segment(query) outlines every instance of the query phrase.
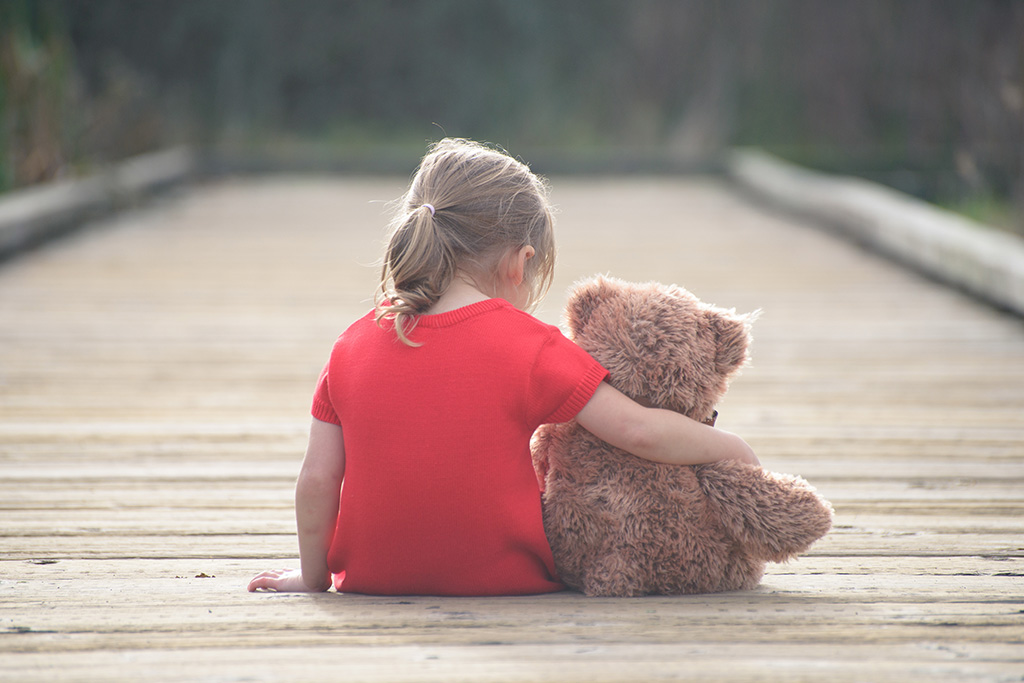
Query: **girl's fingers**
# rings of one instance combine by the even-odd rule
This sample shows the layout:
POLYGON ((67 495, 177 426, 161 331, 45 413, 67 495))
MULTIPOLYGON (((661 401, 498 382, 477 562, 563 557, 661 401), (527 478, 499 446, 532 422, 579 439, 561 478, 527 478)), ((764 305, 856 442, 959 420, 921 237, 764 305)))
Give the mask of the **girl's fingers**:
POLYGON ((268 590, 277 590, 278 585, 282 576, 293 570, 269 570, 260 573, 251 580, 248 585, 248 591, 253 592, 261 589, 268 590))
POLYGON ((249 592, 254 592, 258 590, 269 589, 273 587, 272 585, 273 579, 266 577, 256 577, 250 581, 247 588, 249 592))

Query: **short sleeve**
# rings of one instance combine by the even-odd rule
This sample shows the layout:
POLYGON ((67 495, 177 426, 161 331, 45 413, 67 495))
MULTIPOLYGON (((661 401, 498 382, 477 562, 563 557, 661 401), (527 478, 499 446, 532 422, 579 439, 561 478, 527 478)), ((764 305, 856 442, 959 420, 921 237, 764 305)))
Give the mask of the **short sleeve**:
POLYGON ((567 422, 575 417, 591 398, 600 384, 610 373, 581 348, 567 338, 556 328, 552 328, 551 334, 539 351, 531 373, 528 403, 529 418, 536 424, 567 422))
POLYGON ((330 361, 324 367, 319 377, 313 399, 311 411, 312 416, 320 421, 332 423, 340 426, 341 422, 333 405, 330 398, 328 380, 330 361))

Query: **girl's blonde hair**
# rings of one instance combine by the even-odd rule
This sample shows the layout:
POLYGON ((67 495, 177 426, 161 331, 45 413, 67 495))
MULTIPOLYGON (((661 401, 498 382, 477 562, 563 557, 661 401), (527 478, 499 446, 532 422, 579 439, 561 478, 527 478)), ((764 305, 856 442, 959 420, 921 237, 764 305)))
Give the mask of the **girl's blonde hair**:
POLYGON ((552 212, 545 183, 525 165, 503 152, 468 140, 447 138, 433 144, 417 169, 407 193, 401 198, 390 227, 379 290, 376 297, 376 320, 392 319, 399 339, 413 346, 406 335, 415 323, 415 316, 425 313, 447 290, 459 270, 468 275, 484 291, 495 289, 494 275, 499 262, 509 251, 532 245, 535 255, 527 261, 524 283, 529 289, 527 308, 532 309, 547 292, 553 276, 555 253, 552 212))

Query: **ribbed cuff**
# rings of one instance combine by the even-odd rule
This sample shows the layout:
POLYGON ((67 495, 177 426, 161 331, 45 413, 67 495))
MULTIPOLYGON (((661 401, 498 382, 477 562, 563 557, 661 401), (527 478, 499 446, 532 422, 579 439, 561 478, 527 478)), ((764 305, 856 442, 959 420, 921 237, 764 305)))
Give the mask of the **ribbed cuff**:
POLYGON ((591 399, 599 385, 610 375, 607 370, 595 362, 588 370, 573 393, 556 413, 549 418, 551 423, 560 423, 567 422, 575 417, 591 399))
POLYGON ((311 409, 311 413, 314 418, 321 421, 330 423, 341 426, 341 422, 332 406, 314 397, 311 409))

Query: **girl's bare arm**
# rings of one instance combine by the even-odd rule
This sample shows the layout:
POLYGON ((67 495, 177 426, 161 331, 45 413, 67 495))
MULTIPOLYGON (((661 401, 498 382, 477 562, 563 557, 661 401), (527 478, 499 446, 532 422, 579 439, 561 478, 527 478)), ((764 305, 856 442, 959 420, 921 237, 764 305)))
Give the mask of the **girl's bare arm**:
POLYGON ((248 587, 250 591, 262 589, 286 592, 317 592, 329 590, 332 582, 326 559, 336 526, 340 497, 340 488, 344 477, 345 459, 342 428, 333 424, 313 419, 307 449, 296 485, 295 502, 301 570, 273 570, 262 573, 253 578, 248 587))
POLYGON ((673 411, 641 406, 606 382, 602 382, 592 398, 576 417, 579 424, 596 436, 610 444, 644 459, 667 464, 690 465, 733 459, 759 466, 759 460, 746 442, 732 433, 705 425, 673 411))

